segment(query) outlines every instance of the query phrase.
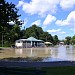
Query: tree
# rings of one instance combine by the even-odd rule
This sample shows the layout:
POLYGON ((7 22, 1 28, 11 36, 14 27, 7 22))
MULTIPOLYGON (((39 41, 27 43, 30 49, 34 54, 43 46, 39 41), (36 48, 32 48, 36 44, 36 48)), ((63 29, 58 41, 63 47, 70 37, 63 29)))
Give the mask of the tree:
POLYGON ((72 44, 75 44, 75 35, 74 35, 71 40, 72 44))
POLYGON ((6 2, 5 0, 0 0, 0 29, 1 31, 0 32, 5 32, 10 30, 12 25, 9 25, 9 22, 13 21, 14 23, 19 25, 21 22, 17 19, 21 16, 17 14, 19 10, 16 8, 14 4, 6 2))
POLYGON ((52 42, 53 40, 51 39, 54 37, 50 36, 52 35, 47 32, 43 32, 40 36, 40 39, 45 41, 45 42, 49 41, 48 42, 52 42), (52 41, 51 41, 51 40, 52 40, 52 41))
POLYGON ((0 42, 1 40, 0 45, 2 41, 2 37, 6 39, 4 39, 5 41, 10 41, 8 40, 7 40, 8 36, 8 35, 12 35, 9 33, 13 26, 14 25, 10 25, 9 21, 10 23, 11 21, 15 23, 13 24, 22 25, 22 23, 23 22, 19 21, 19 17, 22 16, 17 14, 19 10, 16 8, 14 4, 6 2, 5 0, 0 0, 0 42))
POLYGON ((54 41, 52 36, 50 36, 52 35, 47 32, 44 32, 42 28, 34 24, 35 25, 30 26, 32 27, 26 28, 26 30, 22 30, 22 32, 23 36, 21 37, 26 38, 27 38, 31 36, 36 38, 39 39, 40 39, 46 42, 47 41, 53 43, 54 41))
POLYGON ((66 39, 65 42, 67 45, 71 44, 71 38, 72 37, 68 36, 64 38, 66 39))
POLYGON ((14 42, 19 39, 20 39, 20 27, 18 25, 14 25, 11 30, 10 33, 11 34, 10 38, 12 42, 14 42))
POLYGON ((47 41, 48 33, 49 32, 42 32, 44 33, 40 34, 40 39, 44 41, 47 41))
POLYGON ((59 42, 58 36, 56 34, 53 38, 54 42, 54 45, 57 45, 59 42))
POLYGON ((25 33, 24 33, 26 38, 30 37, 31 36, 32 36, 38 39, 40 38, 40 36, 43 32, 42 28, 37 26, 38 25, 32 25, 31 27, 27 28, 26 29, 25 33))
POLYGON ((48 41, 52 43, 53 45, 54 41, 53 38, 51 34, 48 34, 48 41))

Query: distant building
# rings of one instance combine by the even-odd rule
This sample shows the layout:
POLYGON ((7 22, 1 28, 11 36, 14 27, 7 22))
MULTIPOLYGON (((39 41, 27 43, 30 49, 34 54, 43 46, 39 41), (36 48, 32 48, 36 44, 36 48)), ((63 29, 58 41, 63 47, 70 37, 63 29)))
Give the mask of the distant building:
POLYGON ((60 42, 59 45, 64 45, 64 42, 60 42))
POLYGON ((20 39, 15 41, 15 47, 27 48, 36 47, 44 47, 45 45, 43 40, 39 40, 33 37, 29 37, 28 39, 20 39))

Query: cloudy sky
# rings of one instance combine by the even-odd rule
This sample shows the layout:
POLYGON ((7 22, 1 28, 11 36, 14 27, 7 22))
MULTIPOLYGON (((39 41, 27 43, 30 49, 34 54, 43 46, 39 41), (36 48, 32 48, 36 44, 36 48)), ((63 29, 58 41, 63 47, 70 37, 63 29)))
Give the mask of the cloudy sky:
POLYGON ((58 35, 59 39, 63 39, 67 36, 73 36, 75 33, 74 34, 75 30, 75 0, 6 0, 6 1, 14 3, 19 10, 19 14, 21 14, 21 15, 20 19, 24 20, 24 23, 21 29, 24 29, 24 26, 27 28, 34 24, 35 24, 43 28, 43 30, 48 32, 54 36, 54 35, 58 35))

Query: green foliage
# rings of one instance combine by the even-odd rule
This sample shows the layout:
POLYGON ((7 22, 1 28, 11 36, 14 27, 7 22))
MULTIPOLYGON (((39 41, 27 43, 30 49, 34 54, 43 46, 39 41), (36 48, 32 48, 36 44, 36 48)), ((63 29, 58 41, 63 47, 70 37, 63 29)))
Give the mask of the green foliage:
POLYGON ((40 39, 44 41, 48 41, 48 32, 44 32, 40 35, 40 39))
POLYGON ((10 31, 11 36, 10 37, 13 43, 14 42, 16 42, 14 41, 20 38, 20 27, 18 25, 14 25, 10 31))
POLYGON ((44 42, 50 42, 55 45, 58 43, 59 40, 58 40, 58 36, 56 35, 53 38, 52 35, 47 32, 44 32, 41 27, 38 27, 37 25, 33 25, 25 30, 20 30, 20 27, 16 24, 12 26, 12 29, 10 30, 9 33, 5 33, 5 34, 3 34, 4 44, 5 46, 8 46, 8 45, 10 46, 12 44, 17 40, 21 38, 24 38, 25 39, 25 38, 28 38, 31 37, 31 36, 35 38, 40 39, 40 40, 43 40, 44 42), (10 42, 10 45, 9 45, 10 42), (8 45, 7 45, 8 44, 8 45))
POLYGON ((13 25, 9 25, 9 22, 14 21, 12 22, 16 22, 14 23, 19 25, 19 24, 22 22, 18 21, 18 18, 21 16, 16 13, 18 13, 18 9, 16 8, 14 4, 6 2, 5 0, 0 0, 0 32, 5 33, 5 32, 9 32, 12 26, 13 25))
POLYGON ((31 36, 35 37, 35 38, 39 39, 39 38, 43 32, 42 28, 35 25, 32 25, 32 27, 27 28, 24 34, 26 34, 23 36, 27 36, 24 38, 27 38, 31 36))
POLYGON ((53 37, 54 41, 54 45, 58 44, 59 42, 58 36, 56 35, 53 37))
POLYGON ((65 39, 65 44, 69 45, 70 43, 71 45, 71 38, 72 37, 69 36, 65 37, 66 41, 65 39))
POLYGON ((44 41, 45 42, 50 42, 55 45, 58 44, 59 40, 57 35, 54 36, 54 37, 50 34, 48 32, 44 32, 42 28, 34 24, 35 25, 30 26, 32 27, 26 28, 26 30, 22 30, 22 36, 23 34, 22 38, 26 38, 31 37, 31 36, 44 41))
POLYGON ((14 4, 6 2, 5 0, 0 0, 0 47, 3 41, 4 46, 10 46, 9 43, 9 42, 13 43, 16 39, 20 38, 20 27, 18 25, 21 25, 23 23, 17 19, 21 16, 16 13, 18 13, 18 9, 16 8, 14 4), (12 21, 16 24, 18 24, 14 26, 15 25, 10 25, 9 22, 11 22, 12 21), (3 40, 2 42, 2 38, 3 36, 3 40))
POLYGON ((14 4, 6 2, 5 0, 1 0, 0 3, 0 28, 1 32, 5 32, 8 31, 8 33, 11 28, 11 25, 9 25, 9 22, 13 21, 14 22, 17 24, 19 24, 18 17, 21 16, 16 13, 18 13, 18 9, 16 8, 14 4))
POLYGON ((9 41, 5 41, 3 46, 5 47, 9 47, 10 45, 9 41))
POLYGON ((72 38, 71 42, 73 42, 71 43, 75 45, 75 34, 72 38))

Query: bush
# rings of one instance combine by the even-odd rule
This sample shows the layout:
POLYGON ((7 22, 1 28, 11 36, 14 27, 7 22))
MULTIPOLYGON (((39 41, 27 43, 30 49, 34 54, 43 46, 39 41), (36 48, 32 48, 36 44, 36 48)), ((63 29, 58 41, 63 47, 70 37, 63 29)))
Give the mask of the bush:
POLYGON ((10 47, 12 45, 8 42, 10 41, 5 41, 3 45, 5 47, 10 47))

